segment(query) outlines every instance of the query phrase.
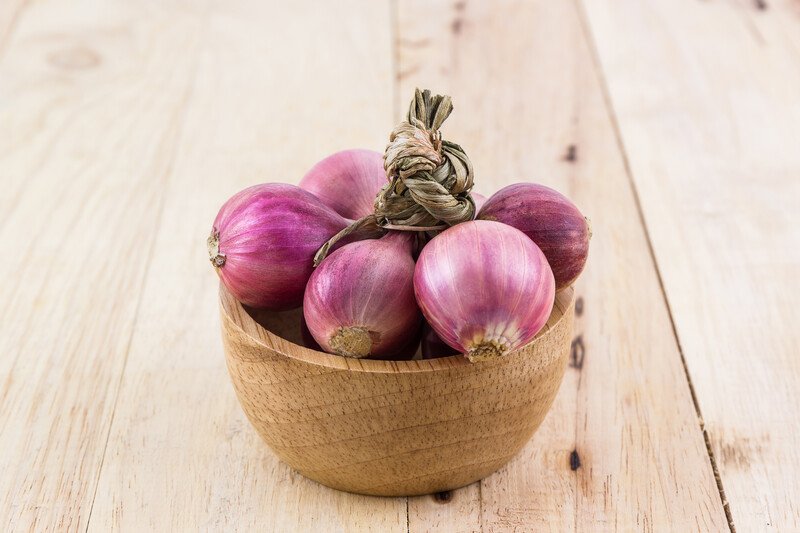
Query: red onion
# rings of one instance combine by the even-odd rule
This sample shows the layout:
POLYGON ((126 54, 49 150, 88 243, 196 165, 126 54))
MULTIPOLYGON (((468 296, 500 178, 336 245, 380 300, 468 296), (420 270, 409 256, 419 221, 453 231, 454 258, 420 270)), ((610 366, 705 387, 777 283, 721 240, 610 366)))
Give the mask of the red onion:
POLYGON ((358 219, 373 213, 375 199, 381 188, 387 183, 382 154, 374 151, 359 149, 354 149, 337 152, 318 162, 302 179, 299 186, 315 195, 325 204, 344 217, 351 219, 358 219))
POLYGON ((315 270, 308 282, 304 299, 304 314, 309 330, 325 351, 355 358, 390 355, 398 352, 416 333, 420 324, 420 313, 415 301, 413 287, 414 261, 412 257, 415 234, 408 232, 391 232, 380 239, 370 239, 349 244, 329 255, 315 270))
POLYGON ((299 306, 302 302, 305 286, 313 270, 313 257, 318 248, 329 238, 348 225, 348 221, 323 204, 312 194, 293 185, 281 184, 263 184, 248 188, 236 194, 225 203, 216 217, 208 243, 210 258, 225 286, 241 303, 255 308, 286 309, 299 306))
POLYGON ((519 183, 505 187, 490 197, 480 210, 476 218, 483 220, 495 220, 514 227, 520 230, 536 243, 545 255, 552 269, 558 290, 572 284, 583 270, 587 257, 591 233, 588 221, 571 201, 556 191, 542 185, 527 183, 519 183))
POLYGON ((471 195, 475 204, 476 212, 479 212, 482 207, 487 201, 487 197, 479 193, 472 191, 471 195))
POLYGON ((422 251, 417 262, 414 277, 414 287, 417 301, 425 317, 435 331, 448 345, 465 354, 472 361, 489 359, 503 355, 528 343, 545 324, 551 312, 554 301, 555 285, 552 272, 544 255, 535 244, 520 231, 501 223, 480 220, 467 222, 453 226, 431 240, 422 251))

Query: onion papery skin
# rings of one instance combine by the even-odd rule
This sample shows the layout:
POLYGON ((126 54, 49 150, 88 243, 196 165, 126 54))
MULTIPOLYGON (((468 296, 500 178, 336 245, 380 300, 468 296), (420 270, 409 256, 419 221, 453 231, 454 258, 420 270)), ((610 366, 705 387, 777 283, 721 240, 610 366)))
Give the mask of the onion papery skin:
POLYGON ((325 241, 348 225, 349 221, 325 205, 312 194, 293 185, 273 183, 252 186, 231 197, 221 208, 215 220, 209 240, 209 254, 218 274, 226 288, 243 304, 251 307, 278 310, 290 309, 301 305, 306 284, 313 271, 313 257, 317 250, 325 241))
POLYGON ((450 346, 473 361, 477 361, 499 357, 530 342, 546 322, 552 310, 555 294, 555 284, 552 272, 542 251, 519 230, 498 222, 479 220, 455 225, 431 240, 423 249, 417 262, 414 277, 414 285, 417 301, 426 319, 439 337, 450 346))
POLYGON ((572 284, 583 270, 587 259, 591 233, 588 221, 573 203, 562 194, 543 185, 527 183, 520 183, 505 187, 490 197, 479 211, 477 219, 498 221, 516 228, 524 233, 537 244, 545 255, 554 273, 557 291, 572 284))
POLYGON ((344 217, 355 220, 373 213, 375 199, 381 189, 387 182, 382 154, 374 151, 361 149, 351 149, 335 153, 318 162, 301 180, 299 186, 315 195, 325 204, 344 217))
POLYGON ((471 195, 475 204, 476 212, 477 214, 488 199, 487 197, 479 193, 472 191, 471 195))
POLYGON ((303 304, 306 323, 313 336, 326 352, 356 358, 392 356, 402 350, 417 333, 421 322, 421 316, 415 300, 413 287, 414 261, 412 257, 415 235, 409 232, 391 232, 379 239, 369 239, 345 245, 330 255, 316 268, 307 285, 303 304))

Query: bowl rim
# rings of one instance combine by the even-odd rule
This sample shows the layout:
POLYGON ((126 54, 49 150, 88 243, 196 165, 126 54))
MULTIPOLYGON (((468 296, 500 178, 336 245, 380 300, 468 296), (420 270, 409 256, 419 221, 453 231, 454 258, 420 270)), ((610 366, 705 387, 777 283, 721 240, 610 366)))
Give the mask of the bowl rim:
MULTIPOLYGON (((266 329, 253 319, 238 301, 220 281, 219 296, 222 319, 227 321, 245 336, 262 347, 290 359, 330 369, 372 373, 409 373, 448 370, 459 367, 485 368, 499 364, 510 359, 509 355, 493 360, 472 363, 460 354, 438 358, 418 360, 386 360, 350 358, 311 349, 294 343, 266 329)), ((557 292, 551 314, 546 323, 531 342, 516 351, 523 350, 547 337, 568 314, 574 303, 574 288, 570 286, 557 292)))

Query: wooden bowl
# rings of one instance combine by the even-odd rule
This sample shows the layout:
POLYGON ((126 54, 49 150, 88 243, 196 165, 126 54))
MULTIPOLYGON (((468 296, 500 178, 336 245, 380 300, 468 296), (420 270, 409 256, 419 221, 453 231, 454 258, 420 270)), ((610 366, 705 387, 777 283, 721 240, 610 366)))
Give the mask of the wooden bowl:
POLYGON ((531 343, 520 350, 493 361, 471 363, 460 355, 426 360, 385 361, 351 359, 312 350, 300 345, 300 310, 286 313, 250 313, 221 285, 220 296, 223 335, 227 365, 238 399, 252 424, 278 457, 302 474, 329 487, 362 494, 390 496, 420 495, 457 488, 478 481, 504 465, 525 445, 544 418, 553 401, 563 376, 570 348, 574 299, 573 288, 559 292, 549 322, 531 343))

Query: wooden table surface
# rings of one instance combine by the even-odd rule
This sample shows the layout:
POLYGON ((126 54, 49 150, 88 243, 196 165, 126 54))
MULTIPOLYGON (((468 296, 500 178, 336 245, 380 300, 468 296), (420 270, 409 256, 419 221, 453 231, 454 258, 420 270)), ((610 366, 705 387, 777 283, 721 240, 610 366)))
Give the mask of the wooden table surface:
POLYGON ((800 152, 800 6, 793 0, 357 1, 340 2, 7 0, 0 5, 0 301, 0 530, 5 531, 540 531, 800 531, 800 152), (508 466, 481 482, 439 497, 375 498, 337 492, 305 479, 277 461, 245 420, 227 375, 220 340, 216 277, 208 263, 204 241, 220 203, 246 185, 267 181, 296 182, 315 161, 340 148, 381 148, 417 86, 452 95, 455 108, 444 135, 464 146, 475 165, 478 192, 489 193, 513 181, 534 180, 562 190, 592 219, 594 235, 587 269, 580 281, 573 358, 553 409, 531 442, 508 466))

